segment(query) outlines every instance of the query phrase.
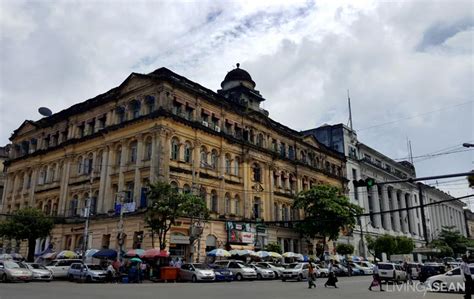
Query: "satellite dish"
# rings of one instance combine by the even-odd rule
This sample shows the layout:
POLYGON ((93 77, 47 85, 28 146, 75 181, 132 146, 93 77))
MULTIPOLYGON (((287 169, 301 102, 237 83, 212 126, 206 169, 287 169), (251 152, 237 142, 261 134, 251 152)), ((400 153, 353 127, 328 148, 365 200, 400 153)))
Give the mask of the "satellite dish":
POLYGON ((46 117, 48 117, 52 115, 52 111, 49 108, 45 107, 40 107, 38 110, 38 112, 42 115, 46 117))

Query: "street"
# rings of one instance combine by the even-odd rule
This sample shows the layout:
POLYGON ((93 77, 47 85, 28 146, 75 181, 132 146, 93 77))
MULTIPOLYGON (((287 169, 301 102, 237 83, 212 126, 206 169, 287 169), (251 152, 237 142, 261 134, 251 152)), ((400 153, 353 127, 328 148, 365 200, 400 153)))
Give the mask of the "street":
POLYGON ((399 285, 400 290, 395 290, 393 285, 383 285, 386 292, 368 291, 368 286, 372 277, 348 277, 339 278, 339 288, 335 289, 331 287, 324 288, 325 279, 317 279, 317 289, 307 289, 307 282, 282 282, 278 280, 270 281, 265 281, 218 283, 154 283, 132 284, 88 284, 72 283, 64 281, 56 281, 49 283, 34 282, 30 283, 14 283, 0 284, 0 299, 11 299, 33 298, 37 299, 66 298, 70 299, 99 298, 189 298, 197 299, 218 298, 232 299, 237 298, 268 298, 275 299, 279 298, 304 299, 313 297, 320 298, 368 299, 373 298, 402 298, 406 299, 425 298, 454 298, 462 298, 462 294, 430 293, 425 293, 420 286, 417 291, 406 289, 399 285))

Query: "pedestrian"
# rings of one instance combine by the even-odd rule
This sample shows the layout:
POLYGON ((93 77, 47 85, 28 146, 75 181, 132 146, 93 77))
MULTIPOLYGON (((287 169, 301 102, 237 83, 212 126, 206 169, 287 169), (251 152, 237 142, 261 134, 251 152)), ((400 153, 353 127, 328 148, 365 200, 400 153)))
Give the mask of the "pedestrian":
POLYGON ((413 283, 412 276, 412 272, 414 268, 414 265, 406 263, 406 269, 405 267, 408 283, 408 284, 412 285, 413 283))
POLYGON ((469 265, 468 261, 468 257, 464 254, 462 258, 463 261, 460 268, 464 277, 465 285, 465 293, 464 298, 467 299, 471 299, 473 285, 472 284, 473 282, 469 265))
POLYGON ((335 275, 333 262, 331 259, 329 263, 328 270, 329 274, 328 275, 328 279, 325 284, 324 286, 326 287, 329 286, 333 286, 336 288, 338 288, 336 284, 338 280, 337 279, 336 275, 335 275))
POLYGON ((112 264, 113 263, 108 263, 107 270, 107 280, 109 283, 116 282, 115 278, 116 276, 116 272, 112 264))
POLYGON ((311 262, 309 263, 308 274, 308 288, 311 289, 313 287, 317 288, 316 287, 315 281, 316 275, 315 270, 311 262))
POLYGON ((351 277, 352 275, 352 267, 350 263, 347 263, 348 276, 351 277))
POLYGON ((371 284, 368 289, 371 291, 372 291, 372 287, 376 287, 378 285, 381 291, 383 292, 381 280, 379 275, 379 271, 378 264, 376 261, 373 270, 373 280, 371 283, 371 284))
POLYGON ((177 260, 176 265, 175 263, 176 268, 181 268, 182 264, 181 258, 178 257, 177 260))
POLYGON ((143 262, 140 264, 141 274, 141 281, 142 281, 147 278, 148 278, 147 272, 148 266, 145 262, 143 262))

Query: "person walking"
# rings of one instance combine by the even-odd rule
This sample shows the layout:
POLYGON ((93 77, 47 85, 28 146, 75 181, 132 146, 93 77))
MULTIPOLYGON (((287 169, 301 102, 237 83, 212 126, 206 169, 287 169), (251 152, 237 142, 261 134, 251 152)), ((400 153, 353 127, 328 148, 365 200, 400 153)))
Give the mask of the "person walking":
POLYGON ((107 270, 107 280, 109 283, 116 282, 116 271, 112 264, 113 263, 108 263, 107 270))
POLYGON ((378 285, 380 289, 381 292, 383 292, 381 280, 379 275, 379 271, 378 264, 379 263, 375 262, 375 265, 373 269, 373 280, 371 283, 371 284, 368 289, 370 290, 368 291, 372 291, 372 287, 376 287, 378 285))
POLYGON ((338 281, 334 271, 333 261, 331 259, 329 263, 328 270, 329 274, 328 275, 328 279, 325 284, 324 286, 326 287, 329 286, 333 286, 336 288, 338 288, 336 284, 337 282, 338 281))
POLYGON ((316 275, 315 270, 311 262, 309 263, 308 274, 308 287, 310 290, 313 286, 314 287, 316 288, 315 279, 316 275))
POLYGON ((473 285, 472 274, 469 267, 468 258, 465 254, 462 258, 463 261, 460 268, 464 277, 465 285, 465 293, 464 298, 467 299, 471 299, 473 285))

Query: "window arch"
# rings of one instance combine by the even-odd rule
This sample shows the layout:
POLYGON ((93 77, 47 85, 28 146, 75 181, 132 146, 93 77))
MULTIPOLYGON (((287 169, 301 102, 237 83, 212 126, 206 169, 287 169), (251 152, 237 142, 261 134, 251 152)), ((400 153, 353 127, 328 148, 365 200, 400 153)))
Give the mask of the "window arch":
POLYGON ((132 163, 136 163, 137 161, 137 141, 132 141, 129 145, 129 162, 132 163))
POLYGON ((231 174, 231 158, 229 154, 226 154, 225 157, 225 173, 227 174, 231 174))
POLYGON ((173 138, 171 141, 171 160, 173 160, 177 161, 179 158, 179 140, 177 138, 173 138))
POLYGON ((253 181, 258 182, 262 182, 262 171, 260 165, 258 163, 254 163, 252 167, 253 171, 253 181))
POLYGON ((179 192, 179 186, 177 182, 175 181, 171 181, 173 182, 170 182, 171 189, 177 192, 178 190, 179 192))
POLYGON ((224 209, 224 213, 226 214, 230 214, 231 212, 231 197, 229 193, 226 193, 225 196, 224 209))
POLYGON ((214 190, 212 190, 211 193, 211 209, 209 209, 213 212, 218 212, 218 196, 216 191, 214 190))
POLYGON ((234 207, 235 215, 239 216, 241 213, 241 204, 239 195, 235 195, 234 200, 234 207))
POLYGON ((183 193, 188 194, 192 193, 191 192, 191 188, 188 184, 184 184, 183 189, 183 193))
POLYGON ((69 215, 72 216, 78 216, 78 207, 79 201, 77 195, 75 195, 71 201, 70 203, 69 212, 70 210, 69 215))
POLYGON ((216 150, 214 148, 211 153, 211 166, 213 169, 217 169, 218 167, 218 154, 216 150))
POLYGON ((130 118, 133 119, 137 118, 140 116, 140 112, 141 104, 138 100, 132 100, 129 105, 130 114, 130 118))
POLYGON ((188 142, 186 142, 184 148, 184 161, 187 163, 192 163, 192 145, 188 142))

